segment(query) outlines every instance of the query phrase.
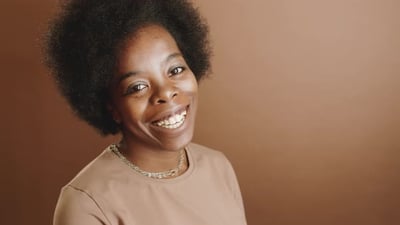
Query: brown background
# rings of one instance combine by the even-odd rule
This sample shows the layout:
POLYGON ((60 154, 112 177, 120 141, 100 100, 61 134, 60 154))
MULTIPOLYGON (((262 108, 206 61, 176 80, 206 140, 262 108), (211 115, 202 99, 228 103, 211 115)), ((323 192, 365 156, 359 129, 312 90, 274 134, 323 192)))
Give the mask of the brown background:
MULTIPOLYGON (((235 167, 242 189, 249 225, 289 225, 293 224, 322 225, 350 224, 355 225, 400 225, 400 12, 400 2, 396 0, 342 0, 332 1, 310 0, 232 0, 226 1, 198 0, 197 4, 209 22, 215 51, 213 76, 201 84, 201 103, 197 123, 195 141, 224 151, 235 167)), ((56 6, 56 1, 5 0, 0 2, 1 44, 1 153, 1 224, 51 224, 52 214, 60 188, 103 148, 116 138, 102 138, 91 128, 76 119, 57 92, 46 70, 41 64, 38 37, 56 6)))

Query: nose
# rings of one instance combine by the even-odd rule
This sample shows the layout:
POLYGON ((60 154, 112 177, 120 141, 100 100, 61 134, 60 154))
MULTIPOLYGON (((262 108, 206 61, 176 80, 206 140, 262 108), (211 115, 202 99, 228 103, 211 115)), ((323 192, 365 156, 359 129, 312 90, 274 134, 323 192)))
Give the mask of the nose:
POLYGON ((164 83, 164 84, 158 86, 154 92, 151 100, 153 104, 160 104, 167 103, 171 101, 177 96, 178 96, 178 92, 176 88, 172 85, 164 83))

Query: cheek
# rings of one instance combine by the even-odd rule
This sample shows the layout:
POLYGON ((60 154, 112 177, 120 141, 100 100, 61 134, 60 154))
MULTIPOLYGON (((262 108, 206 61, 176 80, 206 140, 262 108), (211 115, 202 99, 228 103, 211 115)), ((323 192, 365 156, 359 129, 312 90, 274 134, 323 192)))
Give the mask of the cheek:
POLYGON ((197 96, 198 89, 198 85, 197 81, 194 76, 195 75, 191 75, 190 77, 183 82, 182 81, 180 89, 185 92, 195 97, 197 96))
POLYGON ((136 100, 138 99, 134 99, 130 100, 127 100, 120 104, 120 114, 122 117, 123 122, 136 123, 145 119, 146 113, 146 106, 147 102, 141 101, 136 100))

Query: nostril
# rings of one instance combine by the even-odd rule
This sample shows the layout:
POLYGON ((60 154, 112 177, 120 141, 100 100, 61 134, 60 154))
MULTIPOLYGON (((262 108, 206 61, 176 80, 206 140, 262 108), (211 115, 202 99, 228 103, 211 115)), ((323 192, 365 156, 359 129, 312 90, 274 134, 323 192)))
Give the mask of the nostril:
POLYGON ((172 100, 177 96, 178 96, 178 91, 174 90, 169 90, 167 91, 163 90, 163 91, 155 93, 153 97, 152 98, 153 100, 151 101, 155 104, 161 104, 166 103, 172 100))
POLYGON ((157 103, 166 103, 166 100, 162 99, 158 99, 157 103))

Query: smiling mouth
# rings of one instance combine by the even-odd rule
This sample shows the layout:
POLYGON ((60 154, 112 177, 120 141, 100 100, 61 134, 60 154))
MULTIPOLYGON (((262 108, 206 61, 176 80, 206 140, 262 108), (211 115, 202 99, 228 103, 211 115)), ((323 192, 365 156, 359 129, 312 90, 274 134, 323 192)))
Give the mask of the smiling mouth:
POLYGON ((187 108, 183 109, 185 110, 179 112, 164 119, 153 122, 154 125, 160 127, 170 129, 175 129, 181 126, 182 126, 185 121, 187 113, 187 108))

